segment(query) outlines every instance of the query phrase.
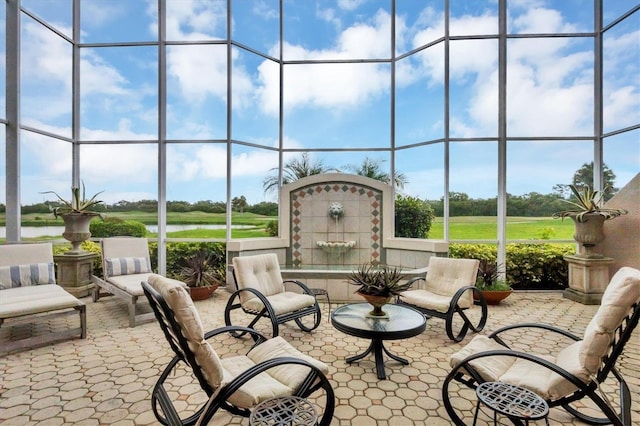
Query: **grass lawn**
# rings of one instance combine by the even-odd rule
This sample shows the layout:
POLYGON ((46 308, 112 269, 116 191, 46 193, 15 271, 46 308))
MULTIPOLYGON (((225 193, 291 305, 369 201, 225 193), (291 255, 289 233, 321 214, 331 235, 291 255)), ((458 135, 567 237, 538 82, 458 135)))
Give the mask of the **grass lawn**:
MULTIPOLYGON (((574 232, 574 223, 570 220, 563 221, 547 217, 507 217, 507 238, 513 240, 544 239, 571 240, 574 232)), ((497 219, 493 217, 450 217, 450 240, 495 240, 497 236, 497 219)), ((277 218, 247 213, 233 213, 231 222, 235 225, 248 225, 254 227, 232 230, 232 238, 246 238, 267 237, 265 230, 267 223, 277 218)), ((177 213, 169 212, 168 217, 168 224, 226 224, 226 215, 199 212, 177 213)), ((168 233, 169 238, 209 238, 224 239, 226 235, 226 230, 195 229, 168 233)), ((51 214, 27 214, 22 217, 22 226, 63 226, 62 219, 55 220, 51 214)), ((106 214, 128 220, 134 220, 150 225, 156 224, 157 215, 153 213, 139 212, 115 212, 106 214)), ((444 226, 442 218, 436 218, 429 233, 429 239, 442 239, 444 235, 444 226)), ((0 226, 5 226, 5 215, 0 213, 0 226)), ((150 232, 149 237, 153 238, 158 235, 150 232)), ((61 236, 52 236, 52 239, 59 239, 61 236)))

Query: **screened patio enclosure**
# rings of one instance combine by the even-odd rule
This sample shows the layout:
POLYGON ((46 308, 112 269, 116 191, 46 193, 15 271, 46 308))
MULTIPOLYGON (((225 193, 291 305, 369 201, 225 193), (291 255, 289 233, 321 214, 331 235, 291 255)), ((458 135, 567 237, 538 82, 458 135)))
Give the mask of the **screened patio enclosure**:
POLYGON ((6 242, 22 241, 21 208, 54 199, 42 194, 44 190, 65 194, 83 181, 90 195, 99 191, 107 205, 156 204, 160 273, 164 273, 167 238, 167 204, 183 202, 223 205, 227 241, 232 240, 232 199, 244 199, 249 205, 279 201, 277 191, 265 191, 264 178, 272 175, 282 182, 287 163, 306 153, 329 168, 352 170, 372 158, 388 176, 404 176, 407 182, 395 193, 442 202, 442 227, 429 234, 429 239, 497 243, 500 263, 504 260, 511 225, 507 199, 511 195, 532 199, 541 194, 560 193, 583 166, 593 164, 591 184, 600 189, 615 175, 614 187, 621 188, 640 171, 640 2, 625 0, 436 0, 316 1, 266 0, 7 0, 0 3, 3 60, 0 66, 5 109, 1 110, 0 203, 6 207, 6 242), (487 200, 494 234, 487 239, 451 237, 452 199, 487 200))

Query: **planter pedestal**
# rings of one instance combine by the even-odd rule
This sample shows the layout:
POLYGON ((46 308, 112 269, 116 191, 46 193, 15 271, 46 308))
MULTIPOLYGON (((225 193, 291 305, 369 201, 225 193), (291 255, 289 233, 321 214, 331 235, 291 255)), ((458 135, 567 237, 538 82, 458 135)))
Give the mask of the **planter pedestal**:
POLYGON ((54 261, 57 265, 56 276, 56 280, 57 284, 76 297, 83 297, 88 296, 93 291, 94 285, 92 281, 93 267, 93 260, 98 257, 98 253, 84 252, 80 254, 68 254, 54 255, 54 261))
POLYGON ((609 265, 615 262, 613 258, 603 257, 595 258, 576 255, 568 255, 563 258, 568 262, 569 270, 569 288, 563 292, 563 297, 586 305, 595 305, 600 304, 602 295, 606 287, 610 280, 609 273, 609 265))

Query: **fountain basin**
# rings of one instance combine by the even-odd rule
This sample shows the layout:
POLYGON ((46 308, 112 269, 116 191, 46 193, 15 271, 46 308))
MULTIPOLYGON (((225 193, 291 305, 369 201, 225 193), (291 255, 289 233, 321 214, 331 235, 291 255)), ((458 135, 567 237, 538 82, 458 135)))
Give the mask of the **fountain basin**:
POLYGON ((330 256, 336 256, 344 253, 348 251, 356 245, 356 241, 317 241, 316 246, 320 248, 330 256))

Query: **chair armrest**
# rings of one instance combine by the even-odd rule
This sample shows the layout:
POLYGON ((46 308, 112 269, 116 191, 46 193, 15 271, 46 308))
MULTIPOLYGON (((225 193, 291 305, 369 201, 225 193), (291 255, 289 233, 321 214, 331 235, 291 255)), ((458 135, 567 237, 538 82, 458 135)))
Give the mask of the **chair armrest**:
POLYGON ((504 326, 498 329, 491 333, 488 337, 493 339, 504 346, 508 346, 499 335, 500 334, 507 331, 512 330, 523 328, 534 328, 541 329, 562 335, 574 341, 578 341, 582 339, 577 336, 566 330, 553 326, 547 324, 539 323, 521 323, 519 324, 515 324, 504 326))
POLYGON ((455 308, 459 301, 467 291, 471 290, 478 296, 479 304, 486 310, 486 302, 483 296, 481 291, 474 285, 468 285, 462 287, 458 289, 451 299, 449 307, 449 312, 452 312, 455 308))
POLYGON ((304 293, 309 295, 313 295, 308 287, 303 282, 296 280, 285 280, 284 279, 283 284, 288 283, 292 283, 297 285, 302 289, 304 293))
POLYGON ((252 348, 268 339, 261 333, 253 329, 247 327, 237 326, 224 326, 209 331, 204 334, 205 341, 218 335, 229 332, 237 331, 250 334, 255 342, 252 348))

